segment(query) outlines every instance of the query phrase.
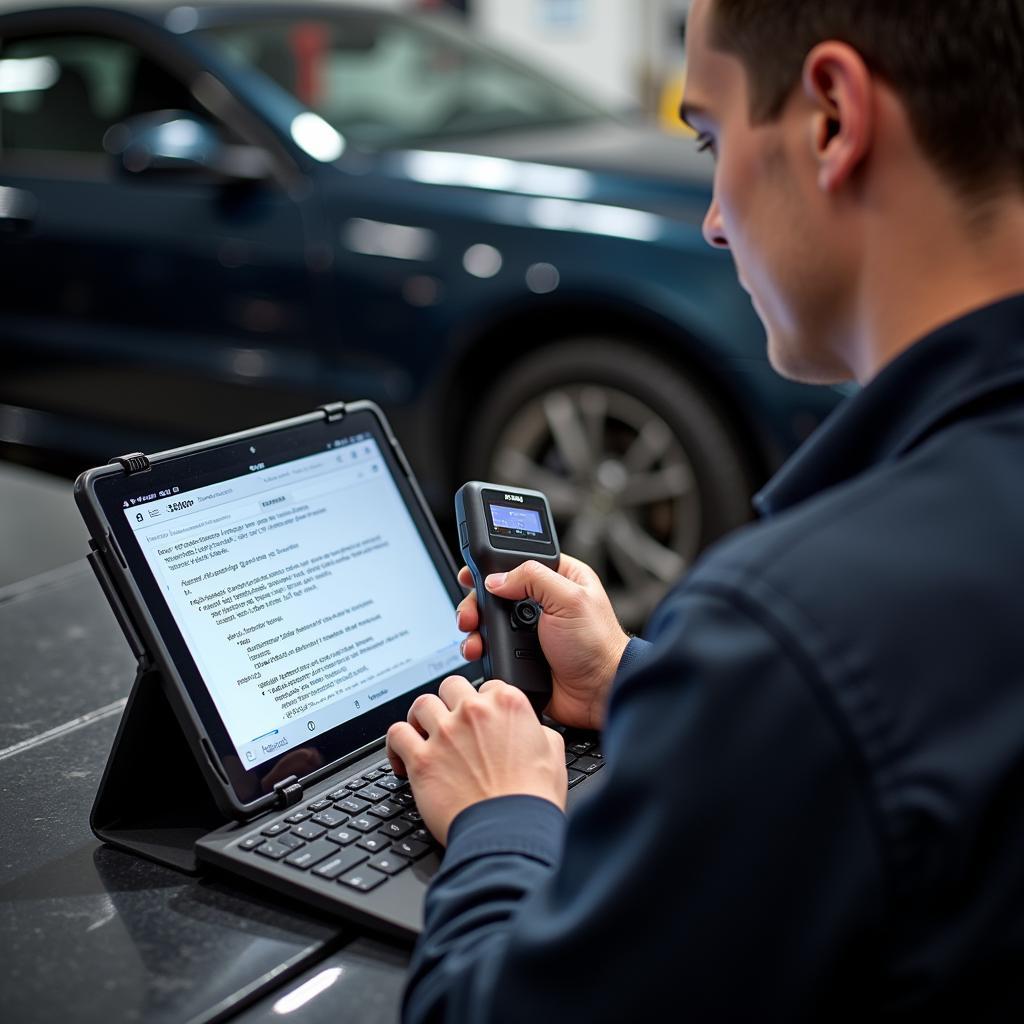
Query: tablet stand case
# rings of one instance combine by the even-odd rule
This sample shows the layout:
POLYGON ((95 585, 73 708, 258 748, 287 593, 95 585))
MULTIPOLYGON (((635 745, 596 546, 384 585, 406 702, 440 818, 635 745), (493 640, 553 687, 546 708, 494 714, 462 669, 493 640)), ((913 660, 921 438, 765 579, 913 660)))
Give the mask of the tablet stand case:
POLYGON ((90 815, 91 830, 103 842, 195 875, 199 870, 194 850, 197 839, 224 824, 227 820, 217 807, 166 696, 159 671, 141 660, 90 815))

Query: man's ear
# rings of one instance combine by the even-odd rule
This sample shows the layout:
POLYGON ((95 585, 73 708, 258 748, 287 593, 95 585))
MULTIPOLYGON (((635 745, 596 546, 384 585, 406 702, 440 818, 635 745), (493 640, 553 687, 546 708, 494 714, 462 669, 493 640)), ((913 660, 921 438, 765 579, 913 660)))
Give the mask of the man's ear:
POLYGON ((853 177, 870 150, 875 131, 871 74, 859 53, 844 42, 829 41, 817 45, 807 56, 804 63, 802 82, 804 92, 815 108, 812 142, 818 167, 818 183, 823 192, 835 192, 853 177))

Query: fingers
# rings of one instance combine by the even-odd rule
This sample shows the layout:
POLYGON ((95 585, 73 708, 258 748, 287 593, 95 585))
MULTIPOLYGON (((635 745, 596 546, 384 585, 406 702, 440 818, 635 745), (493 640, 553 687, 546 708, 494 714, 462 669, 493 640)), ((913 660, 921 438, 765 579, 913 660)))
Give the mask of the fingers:
POLYGON ((386 753, 397 776, 408 777, 408 764, 413 762, 418 751, 426 742, 408 722, 398 722, 389 727, 386 737, 386 753))
POLYGON ((457 620, 457 628, 465 632, 472 632, 479 628, 479 610, 475 593, 471 593, 459 603, 456 610, 457 620))
MULTIPOLYGON (((459 604, 456 610, 457 620, 457 628, 469 634, 462 644, 461 649, 462 656, 468 661, 474 661, 480 659, 483 655, 483 644, 482 639, 477 631, 480 625, 479 611, 475 592, 471 592, 459 604)), ((472 577, 467 567, 463 567, 459 574, 460 583, 466 586, 472 586, 472 577)))
POLYGON ((423 737, 429 736, 435 730, 442 719, 450 712, 440 697, 434 694, 423 694, 414 701, 409 710, 407 717, 408 723, 423 737))
POLYGON ((483 695, 494 693, 500 702, 504 702, 506 708, 528 709, 532 718, 536 718, 525 692, 500 679, 490 679, 481 685, 479 692, 483 695))
POLYGON ((439 688, 439 697, 449 710, 454 711, 459 704, 468 697, 475 696, 476 690, 468 680, 461 676, 453 675, 443 680, 439 688))
POLYGON ((483 643, 481 635, 476 631, 464 639, 461 645, 461 652, 463 657, 468 661, 475 661, 483 658, 483 643))
POLYGON ((581 585, 534 560, 528 560, 509 572, 488 575, 484 584, 491 593, 510 600, 519 600, 528 597, 538 602, 546 613, 557 614, 578 605, 581 594, 581 585))
MULTIPOLYGON (((586 563, 563 552, 561 552, 558 574, 576 582, 587 583, 598 578, 594 570, 586 563)), ((458 581, 466 590, 474 590, 475 584, 471 571, 468 566, 463 565, 458 572, 458 581)))
POLYGON ((467 697, 475 695, 476 689, 463 676, 453 675, 445 678, 440 685, 438 695, 424 694, 417 698, 410 707, 407 717, 408 723, 422 736, 426 737, 433 733, 441 722, 467 697))

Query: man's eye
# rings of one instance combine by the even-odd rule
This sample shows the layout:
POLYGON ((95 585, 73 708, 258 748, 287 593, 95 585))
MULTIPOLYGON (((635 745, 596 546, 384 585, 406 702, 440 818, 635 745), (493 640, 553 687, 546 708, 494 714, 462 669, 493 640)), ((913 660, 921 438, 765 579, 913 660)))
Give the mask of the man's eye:
POLYGON ((696 140, 697 153, 703 153, 709 151, 714 152, 714 138, 708 133, 701 133, 696 140))

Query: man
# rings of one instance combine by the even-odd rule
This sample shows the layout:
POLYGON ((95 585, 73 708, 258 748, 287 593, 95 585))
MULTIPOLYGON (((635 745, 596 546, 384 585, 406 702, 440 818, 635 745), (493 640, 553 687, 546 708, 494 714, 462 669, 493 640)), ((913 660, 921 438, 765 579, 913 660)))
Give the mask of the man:
MULTIPOLYGON (((624 636, 592 571, 567 557, 558 575, 531 563, 487 584, 499 596, 537 598, 545 608, 540 635, 556 680, 549 715, 564 723, 604 728, 602 787, 565 822, 561 738, 535 721, 523 696, 499 680, 474 688, 452 676, 388 732, 396 771, 407 772, 424 818, 448 850, 426 904, 426 928, 415 953, 404 1010, 408 1021, 621 1021, 663 1013, 693 1021, 1019 1020, 1024 1006, 1024 545, 1024 2, 1020 0, 695 0, 689 25, 686 118, 717 157, 714 195, 704 227, 710 245, 729 248, 767 330, 770 359, 781 374, 810 382, 855 379, 864 386, 758 496, 762 519, 711 550, 654 614, 647 643, 624 636)), ((468 657, 481 653, 473 597, 459 607, 468 657)))

